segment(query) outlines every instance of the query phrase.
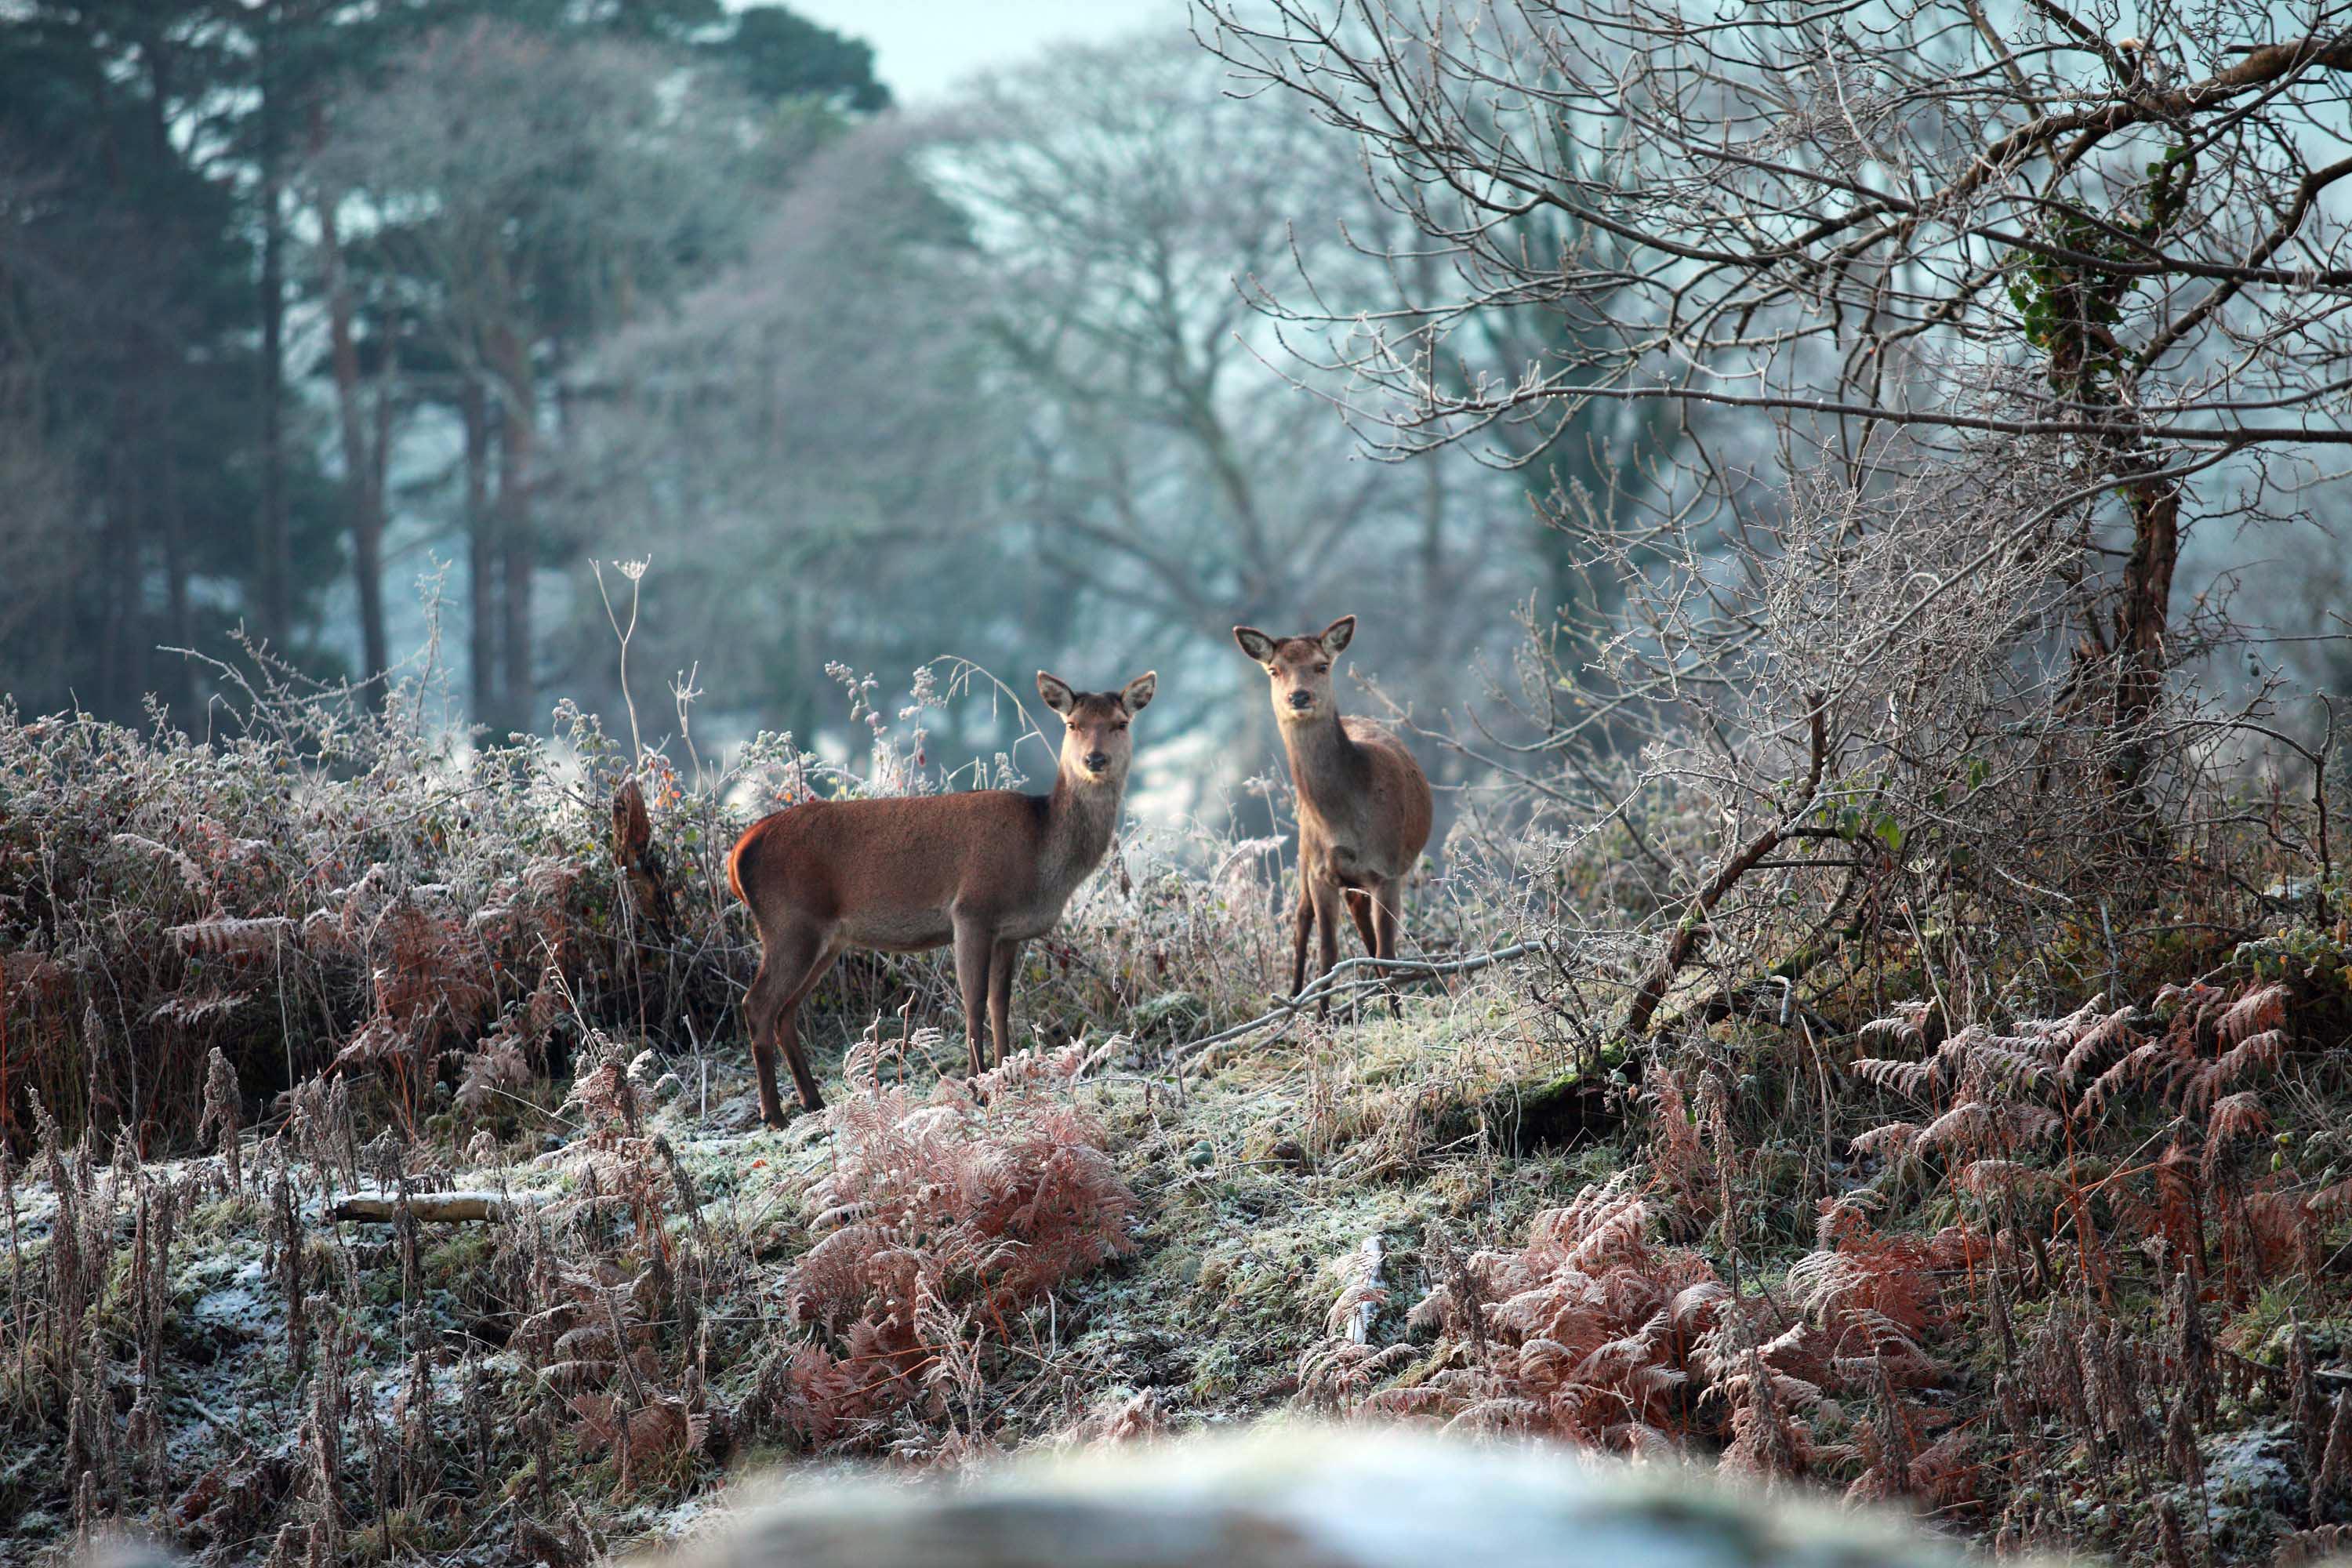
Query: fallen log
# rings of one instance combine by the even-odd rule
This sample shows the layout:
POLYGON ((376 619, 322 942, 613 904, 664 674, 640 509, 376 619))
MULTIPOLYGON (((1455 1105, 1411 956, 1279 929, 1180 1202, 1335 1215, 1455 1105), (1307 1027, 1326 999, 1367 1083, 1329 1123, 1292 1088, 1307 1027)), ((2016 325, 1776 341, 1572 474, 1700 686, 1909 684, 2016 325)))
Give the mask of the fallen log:
POLYGON ((394 1194, 354 1194, 337 1202, 329 1211, 331 1220, 391 1224, 404 1209, 420 1222, 495 1222, 505 1218, 520 1205, 512 1199, 493 1192, 411 1193, 404 1199, 394 1194))

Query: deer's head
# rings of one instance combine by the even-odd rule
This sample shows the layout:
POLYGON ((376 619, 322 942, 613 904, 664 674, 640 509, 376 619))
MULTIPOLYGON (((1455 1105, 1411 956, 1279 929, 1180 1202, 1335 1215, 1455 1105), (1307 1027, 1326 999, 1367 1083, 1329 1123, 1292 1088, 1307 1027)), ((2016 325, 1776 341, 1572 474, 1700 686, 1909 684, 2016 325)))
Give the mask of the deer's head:
POLYGON ((1066 728, 1060 750, 1060 770, 1065 776, 1087 785, 1118 785, 1124 782, 1133 752, 1129 721, 1150 702, 1156 689, 1156 672, 1146 672, 1118 692, 1079 692, 1057 677, 1041 670, 1036 677, 1039 694, 1045 705, 1063 719, 1066 728))
POLYGON ((1337 619, 1320 632, 1276 638, 1250 626, 1235 626, 1233 633, 1243 652, 1265 668, 1270 679, 1272 701, 1278 720, 1286 724, 1306 722, 1335 712, 1332 672, 1336 660, 1352 638, 1357 618, 1351 615, 1337 619))

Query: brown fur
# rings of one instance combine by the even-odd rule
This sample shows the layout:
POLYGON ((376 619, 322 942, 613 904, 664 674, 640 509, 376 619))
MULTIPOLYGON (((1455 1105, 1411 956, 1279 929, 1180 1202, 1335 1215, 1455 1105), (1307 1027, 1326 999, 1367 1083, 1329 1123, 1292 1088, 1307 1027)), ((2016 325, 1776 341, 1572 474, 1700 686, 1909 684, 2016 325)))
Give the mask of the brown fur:
MULTIPOLYGON (((1336 658, 1352 638, 1355 618, 1349 615, 1318 633, 1280 638, 1241 626, 1234 633, 1244 652, 1266 669, 1297 798, 1301 894, 1296 916, 1293 995, 1305 989, 1307 940, 1319 929, 1318 977, 1338 962, 1338 927, 1343 900, 1371 957, 1395 958, 1406 881, 1426 845, 1434 816, 1431 789, 1421 767, 1396 736, 1371 721, 1339 715, 1331 674, 1336 658)), ((1318 1016, 1328 1016, 1328 997, 1318 1016)))
POLYGON ((916 952, 952 943, 972 1072, 984 1070, 980 1034, 983 1004, 998 1061, 1010 1050, 1009 992, 1021 942, 1051 931, 1076 889, 1102 859, 1118 822, 1131 754, 1129 721, 1151 698, 1157 677, 1147 673, 1118 693, 1080 693, 1040 671, 1040 696, 1066 723, 1054 792, 1044 797, 1001 790, 886 799, 808 803, 766 816, 744 833, 729 857, 729 885, 751 911, 762 945, 762 963, 745 1001, 764 1119, 775 1126, 785 1121, 773 1070, 780 1043, 805 1110, 823 1106, 797 1031, 797 1009, 844 950, 916 952))

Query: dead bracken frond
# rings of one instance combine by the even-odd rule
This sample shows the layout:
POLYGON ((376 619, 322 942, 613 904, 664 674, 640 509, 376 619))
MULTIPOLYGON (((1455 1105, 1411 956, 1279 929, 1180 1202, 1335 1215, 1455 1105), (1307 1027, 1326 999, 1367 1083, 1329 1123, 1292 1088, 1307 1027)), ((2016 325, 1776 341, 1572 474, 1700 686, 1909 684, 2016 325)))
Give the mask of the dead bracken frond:
POLYGON ((767 1395, 812 1442, 833 1447, 871 1442, 878 1423, 929 1386, 971 1405, 981 1397, 993 1334, 1066 1281, 1129 1249, 1137 1201, 1105 1153, 1101 1127, 1079 1101, 1075 1082, 1087 1058, 1083 1047, 1019 1053, 970 1083, 943 1082, 923 1096, 884 1079, 882 1054, 870 1040, 853 1066, 852 1090, 825 1111, 835 1157, 831 1171, 811 1186, 805 1205, 817 1239, 789 1274, 784 1297, 793 1315, 823 1333, 823 1342, 798 1347, 779 1367, 780 1387, 767 1395))

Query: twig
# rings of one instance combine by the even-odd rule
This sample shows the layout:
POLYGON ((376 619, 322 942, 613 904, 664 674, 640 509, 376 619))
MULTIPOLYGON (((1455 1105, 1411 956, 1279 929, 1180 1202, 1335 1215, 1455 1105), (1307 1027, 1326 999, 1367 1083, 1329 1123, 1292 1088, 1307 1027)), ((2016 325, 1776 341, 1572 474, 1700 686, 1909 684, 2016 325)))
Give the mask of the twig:
POLYGON ((1541 942, 1525 942, 1450 961, 1353 958, 1339 963, 1297 994, 1255 1019, 1177 1047, 1171 1057, 1171 1065, 1178 1065, 1215 1046, 1246 1036, 1288 1018, 1328 998, 1380 984, 1384 979, 1429 977, 1470 973, 1542 951, 1541 942), (1359 971, 1376 972, 1369 977, 1342 979, 1359 971))

